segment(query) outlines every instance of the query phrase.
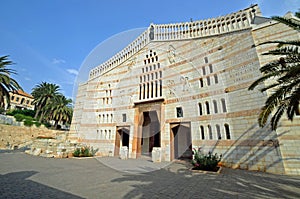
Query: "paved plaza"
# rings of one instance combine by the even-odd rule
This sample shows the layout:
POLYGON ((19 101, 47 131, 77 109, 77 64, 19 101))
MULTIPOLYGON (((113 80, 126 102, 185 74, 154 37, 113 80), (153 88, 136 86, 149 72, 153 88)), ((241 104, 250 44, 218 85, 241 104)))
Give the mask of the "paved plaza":
POLYGON ((239 170, 235 170, 223 168, 221 174, 199 173, 191 172, 185 162, 161 163, 154 163, 147 159, 137 159, 121 160, 113 157, 99 158, 88 158, 78 159, 74 158, 64 159, 56 159, 31 156, 19 151, 0 151, 0 198, 65 198, 145 198, 252 198, 300 198, 300 176, 295 176, 275 175, 264 173, 239 170))

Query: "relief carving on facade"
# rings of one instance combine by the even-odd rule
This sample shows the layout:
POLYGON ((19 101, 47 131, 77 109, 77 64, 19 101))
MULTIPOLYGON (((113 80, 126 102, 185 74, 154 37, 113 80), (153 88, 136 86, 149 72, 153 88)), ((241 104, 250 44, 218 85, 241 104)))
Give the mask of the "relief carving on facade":
POLYGON ((127 64, 129 72, 136 63, 136 59, 138 58, 135 57, 129 60, 128 59, 128 64, 127 64))
POLYGON ((175 60, 176 54, 176 50, 174 46, 170 45, 169 44, 168 55, 168 59, 170 64, 172 64, 176 62, 175 60))
POLYGON ((182 91, 189 91, 190 87, 191 87, 189 81, 188 82, 189 78, 186 76, 181 76, 180 78, 180 82, 181 82, 183 86, 182 87, 182 91))
POLYGON ((175 85, 175 81, 173 80, 167 80, 168 94, 167 92, 169 98, 170 97, 175 97, 176 96, 175 93, 176 89, 175 85))

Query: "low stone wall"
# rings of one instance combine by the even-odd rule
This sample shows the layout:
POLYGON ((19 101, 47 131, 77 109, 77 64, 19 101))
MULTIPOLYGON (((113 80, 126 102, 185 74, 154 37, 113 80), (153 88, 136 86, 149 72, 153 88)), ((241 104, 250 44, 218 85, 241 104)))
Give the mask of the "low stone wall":
POLYGON ((58 131, 52 130, 50 130, 44 127, 38 127, 40 128, 35 127, 15 126, 10 125, 0 124, 0 149, 17 149, 22 147, 31 145, 34 139, 38 137, 55 137, 58 131))

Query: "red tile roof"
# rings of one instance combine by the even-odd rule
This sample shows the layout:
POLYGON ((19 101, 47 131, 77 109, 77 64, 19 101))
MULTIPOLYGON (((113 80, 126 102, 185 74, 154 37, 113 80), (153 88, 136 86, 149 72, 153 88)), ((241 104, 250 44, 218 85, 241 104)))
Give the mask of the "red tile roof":
POLYGON ((35 98, 33 96, 21 90, 16 90, 11 92, 14 94, 16 94, 24 96, 30 98, 35 98))

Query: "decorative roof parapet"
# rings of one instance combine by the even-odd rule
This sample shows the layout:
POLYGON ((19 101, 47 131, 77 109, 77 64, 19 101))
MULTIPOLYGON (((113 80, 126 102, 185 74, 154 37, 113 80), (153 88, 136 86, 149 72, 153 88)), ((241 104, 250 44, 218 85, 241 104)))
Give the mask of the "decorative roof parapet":
POLYGON ((215 35, 226 33, 238 30, 246 29, 250 27, 251 23, 255 16, 261 16, 260 10, 257 4, 255 4, 243 10, 223 16, 211 19, 194 21, 190 22, 169 24, 151 24, 146 31, 145 31, 126 47, 108 60, 91 70, 89 75, 89 79, 97 77, 112 69, 122 63, 152 41, 161 41, 180 40, 187 39, 198 38, 215 35))

